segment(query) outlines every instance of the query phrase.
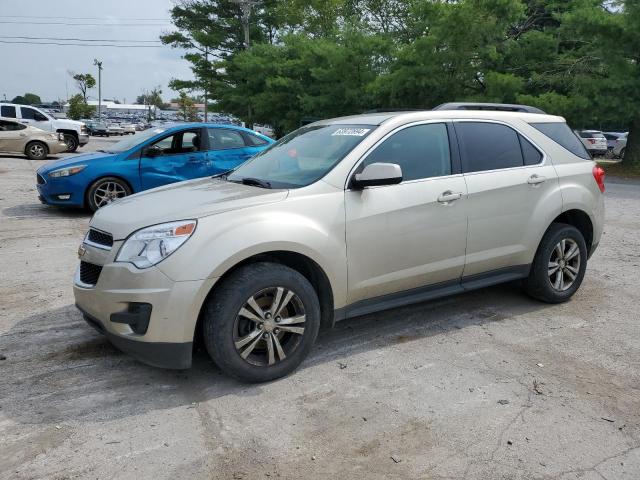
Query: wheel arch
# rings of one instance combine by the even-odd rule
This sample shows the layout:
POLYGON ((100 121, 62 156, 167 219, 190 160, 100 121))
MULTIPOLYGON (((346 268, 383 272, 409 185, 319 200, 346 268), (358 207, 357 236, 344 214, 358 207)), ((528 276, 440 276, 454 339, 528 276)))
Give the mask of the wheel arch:
POLYGON ((590 217, 585 211, 578 209, 572 209, 563 212, 554 219, 552 223, 562 223, 574 226, 576 228, 580 231, 584 238, 587 246, 588 253, 591 254, 594 236, 594 230, 593 223, 590 217))
POLYGON ((60 128, 56 130, 56 132, 66 134, 70 134, 76 137, 76 139, 79 139, 79 133, 76 131, 77 130, 60 128))
POLYGON ((200 307, 194 334, 194 344, 203 346, 203 312, 208 301, 215 294, 217 289, 229 275, 244 266, 261 262, 271 262, 281 264, 293 269, 305 277, 311 284, 318 296, 321 313, 321 326, 328 327, 333 326, 334 316, 334 299, 333 288, 328 276, 322 267, 314 260, 308 256, 298 252, 287 250, 271 250, 252 255, 236 263, 228 268, 209 291, 200 307))
POLYGON ((30 145, 37 143, 41 144, 44 146, 46 154, 45 157, 49 154, 49 148, 45 141, 34 139, 36 140, 31 140, 26 143, 25 146, 24 150, 24 154, 27 155, 27 151, 30 145))

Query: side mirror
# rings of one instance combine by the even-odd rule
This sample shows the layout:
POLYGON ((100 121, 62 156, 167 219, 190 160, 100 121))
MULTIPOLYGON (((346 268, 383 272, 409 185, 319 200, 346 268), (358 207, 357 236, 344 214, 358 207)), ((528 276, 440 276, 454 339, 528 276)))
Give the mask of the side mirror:
POLYGON ((374 164, 367 165, 362 172, 354 176, 351 183, 352 187, 356 189, 360 189, 371 186, 391 185, 400 183, 403 180, 401 167, 399 165, 391 163, 372 163, 374 164))
POLYGON ((160 156, 162 154, 162 150, 156 146, 150 146, 145 150, 144 155, 144 156, 149 157, 151 158, 160 156))

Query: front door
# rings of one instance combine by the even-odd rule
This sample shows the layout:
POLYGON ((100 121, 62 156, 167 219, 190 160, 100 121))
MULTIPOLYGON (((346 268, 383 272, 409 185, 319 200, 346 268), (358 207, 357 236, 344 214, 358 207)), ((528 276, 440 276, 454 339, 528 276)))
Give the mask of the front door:
POLYGON ((26 126, 16 122, 4 120, 0 120, 0 151, 9 152, 23 152, 27 135, 24 131, 28 128, 26 126))
POLYGON ((48 118, 37 110, 30 107, 22 106, 20 107, 21 115, 21 122, 35 127, 47 131, 52 131, 52 123, 49 118, 48 118))
POLYGON ((213 127, 207 129, 208 150, 207 155, 207 161, 210 174, 214 175, 223 173, 235 168, 246 161, 261 149, 255 146, 248 146, 244 136, 240 131, 222 127, 213 127))
POLYGON ((140 173, 141 185, 144 190, 176 182, 202 177, 208 175, 206 152, 202 150, 201 129, 194 129, 181 131, 168 135, 148 146, 142 151, 140 162, 140 173))
MULTIPOLYGON (((345 195, 349 298, 350 303, 365 299, 439 283, 460 280, 464 265, 467 225, 465 181, 452 158, 447 125, 443 123, 427 123, 406 127, 394 133, 377 146, 364 160, 363 165, 379 162, 399 164, 403 173, 403 181, 396 185, 371 187, 360 190, 347 189, 345 195)), ((355 171, 361 170, 362 164, 355 171)))
POLYGON ((548 225, 539 223, 560 214, 562 202, 557 184, 557 174, 552 164, 545 160, 543 153, 521 134, 505 124, 479 121, 459 121, 454 124, 459 141, 463 170, 468 189, 469 200, 468 205, 469 225, 466 261, 464 277, 515 267, 525 268, 532 260, 540 238, 540 233, 548 225), (549 205, 553 205, 554 211, 549 211, 549 205))

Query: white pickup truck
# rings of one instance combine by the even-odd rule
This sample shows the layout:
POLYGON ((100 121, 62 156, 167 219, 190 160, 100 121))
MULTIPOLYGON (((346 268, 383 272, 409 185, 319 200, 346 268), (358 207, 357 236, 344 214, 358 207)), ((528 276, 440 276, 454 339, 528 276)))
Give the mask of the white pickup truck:
POLYGON ((70 152, 76 151, 78 147, 87 144, 89 140, 89 133, 87 128, 84 123, 72 120, 64 119, 57 119, 35 107, 8 103, 0 103, 0 117, 8 118, 12 118, 22 123, 27 124, 46 131, 63 133, 65 142, 70 152))

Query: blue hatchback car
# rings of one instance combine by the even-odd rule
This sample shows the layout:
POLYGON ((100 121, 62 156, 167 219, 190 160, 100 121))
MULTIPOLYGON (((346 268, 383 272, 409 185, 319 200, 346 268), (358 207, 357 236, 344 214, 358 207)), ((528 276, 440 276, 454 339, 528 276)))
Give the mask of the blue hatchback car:
POLYGON ((87 207, 94 211, 118 198, 149 189, 176 182, 200 177, 217 175, 233 169, 273 143, 272 139, 247 129, 230 125, 199 123, 190 123, 153 128, 109 146, 106 150, 69 157, 45 165, 37 170, 37 185, 40 201, 52 205, 87 207))

